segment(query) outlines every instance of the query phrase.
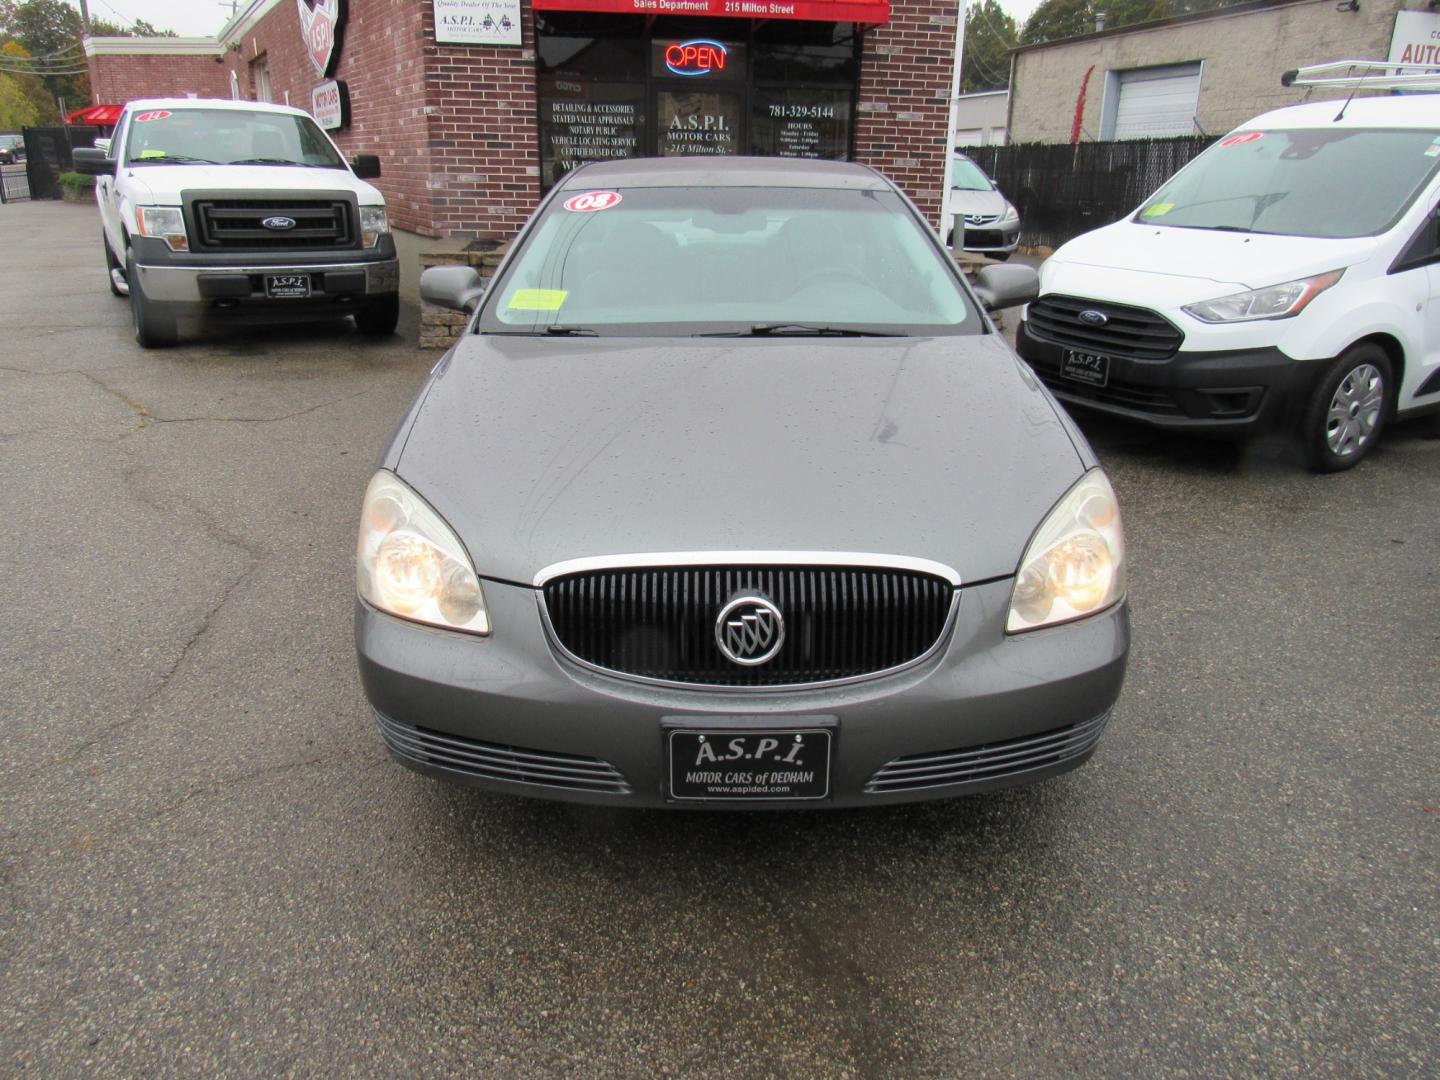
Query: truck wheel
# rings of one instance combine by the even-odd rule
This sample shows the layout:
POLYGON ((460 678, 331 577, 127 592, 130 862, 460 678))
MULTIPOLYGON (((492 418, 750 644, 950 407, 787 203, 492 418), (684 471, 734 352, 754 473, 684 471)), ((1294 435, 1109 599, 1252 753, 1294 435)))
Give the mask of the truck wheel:
POLYGON ((363 335, 381 337, 393 335, 398 324, 399 312, 399 295, 391 295, 367 302, 355 311, 354 317, 359 330, 363 335))
POLYGON ((145 296, 142 282, 139 275, 135 273, 133 255, 127 259, 127 279, 129 283, 129 295, 136 340, 143 348, 159 348, 173 345, 179 340, 175 316, 161 311, 156 304, 145 296))
POLYGON ((113 295, 123 298, 128 296, 128 286, 125 272, 109 245, 105 234, 102 228, 102 246, 104 251, 109 288, 113 295))
POLYGON ((1299 436, 1302 451, 1310 468, 1318 472, 1338 472, 1353 467, 1373 449, 1392 409, 1392 372, 1389 358, 1381 348, 1372 344, 1362 344, 1351 349, 1331 364, 1315 387, 1304 412, 1299 436))

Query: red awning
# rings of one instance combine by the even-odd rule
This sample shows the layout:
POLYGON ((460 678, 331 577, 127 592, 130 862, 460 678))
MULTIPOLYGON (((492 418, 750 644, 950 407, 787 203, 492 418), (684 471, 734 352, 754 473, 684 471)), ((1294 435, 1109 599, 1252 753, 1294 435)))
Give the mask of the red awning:
POLYGON ((533 0, 534 10, 598 12, 661 15, 714 16, 753 19, 782 19, 829 22, 888 23, 890 11, 889 0, 533 0))
POLYGON ((123 110, 123 106, 117 105, 94 105, 74 111, 66 117, 66 124, 71 125, 112 127, 117 124, 123 110))

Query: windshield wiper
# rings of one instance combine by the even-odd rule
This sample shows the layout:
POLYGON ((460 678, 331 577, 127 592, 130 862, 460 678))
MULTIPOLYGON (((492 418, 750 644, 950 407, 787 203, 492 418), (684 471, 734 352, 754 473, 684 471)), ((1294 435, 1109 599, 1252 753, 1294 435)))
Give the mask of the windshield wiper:
POLYGON ((335 167, 308 162, 266 157, 255 157, 247 159, 237 159, 228 164, 268 164, 316 168, 331 168, 335 167))
POLYGON ((175 155, 166 153, 158 154, 152 153, 148 156, 142 156, 129 164, 177 163, 182 164, 221 164, 213 160, 181 155, 175 155))
POLYGON ((590 328, 570 325, 549 325, 544 328, 544 332, 548 335, 565 336, 599 336, 598 332, 590 328))
POLYGON ((695 336, 716 337, 771 336, 835 336, 858 337, 900 337, 904 334, 853 327, 796 323, 761 323, 751 326, 748 330, 724 331, 700 334, 695 336))

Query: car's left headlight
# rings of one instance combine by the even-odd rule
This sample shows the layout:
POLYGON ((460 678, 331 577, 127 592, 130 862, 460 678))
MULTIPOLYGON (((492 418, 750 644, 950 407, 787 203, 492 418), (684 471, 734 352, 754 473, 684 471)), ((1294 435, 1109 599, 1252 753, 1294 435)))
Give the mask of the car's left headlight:
POLYGON ((1338 283, 1343 275, 1343 269, 1260 289, 1242 292, 1183 307, 1183 311, 1206 323, 1223 323, 1286 318, 1298 315, 1318 295, 1338 283))
POLYGON ((1001 218, 1001 224, 1017 221, 1019 220, 1019 215, 1017 209, 1011 204, 1007 202, 1005 211, 1001 218))
POLYGON ((1125 594, 1124 539, 1119 507, 1112 488, 1102 468, 1087 471, 1049 513, 1030 541, 1016 576, 1007 623, 1007 633, 1018 633, 1083 618, 1114 606, 1125 594))
POLYGON ((188 251, 188 238, 182 209, 176 207, 141 207, 136 210, 138 230, 142 236, 162 239, 172 251, 181 252, 188 251))
POLYGON ((377 245, 381 236, 389 232, 387 211, 385 207, 362 206, 360 210, 361 228, 364 248, 372 248, 377 245))
POLYGON ((402 619, 487 636, 491 630, 482 587, 469 557, 455 533, 425 501, 395 475, 382 469, 373 476, 365 495, 357 547, 357 586, 360 597, 377 608, 402 619))

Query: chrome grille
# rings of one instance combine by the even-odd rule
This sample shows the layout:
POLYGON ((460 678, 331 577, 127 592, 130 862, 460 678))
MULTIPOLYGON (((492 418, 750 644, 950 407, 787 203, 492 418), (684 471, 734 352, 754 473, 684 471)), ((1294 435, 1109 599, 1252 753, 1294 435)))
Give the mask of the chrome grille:
POLYGON ((564 789, 628 794, 632 789, 621 773, 607 762, 592 758, 489 743, 399 723, 375 710, 374 715, 382 738, 393 753, 407 760, 489 780, 510 781, 564 789))
POLYGON ((543 585, 543 601, 553 638, 573 659, 608 672, 669 683, 729 687, 768 687, 813 684, 867 676, 907 665, 930 653, 945 632, 956 593, 950 582, 923 572, 884 568, 716 565, 591 571, 562 576, 543 585), (776 657, 761 666, 739 667, 720 652, 715 639, 715 620, 728 601, 745 594, 757 594, 773 602, 783 615, 786 637, 776 657))
POLYGON ((1082 756, 1094 748, 1109 718, 1108 712, 1091 720, 1037 735, 944 752, 906 756, 890 762, 875 773, 864 789, 868 793, 910 791, 1003 778, 1060 764, 1082 756))
POLYGON ((1183 341, 1183 333, 1156 313, 1145 309, 1060 295, 1047 295, 1029 305, 1026 319, 1030 333, 1036 337, 1076 349, 1142 360, 1158 361, 1173 356, 1183 341), (1094 326, 1081 321, 1079 314, 1086 311, 1098 311, 1106 317, 1104 325, 1094 326))
POLYGON ((357 247, 351 206, 343 199, 314 200, 223 199, 196 199, 193 204, 197 248, 207 250, 298 250, 357 247), (296 222, 296 228, 280 232, 265 228, 261 223, 264 219, 277 216, 290 218, 296 222))

